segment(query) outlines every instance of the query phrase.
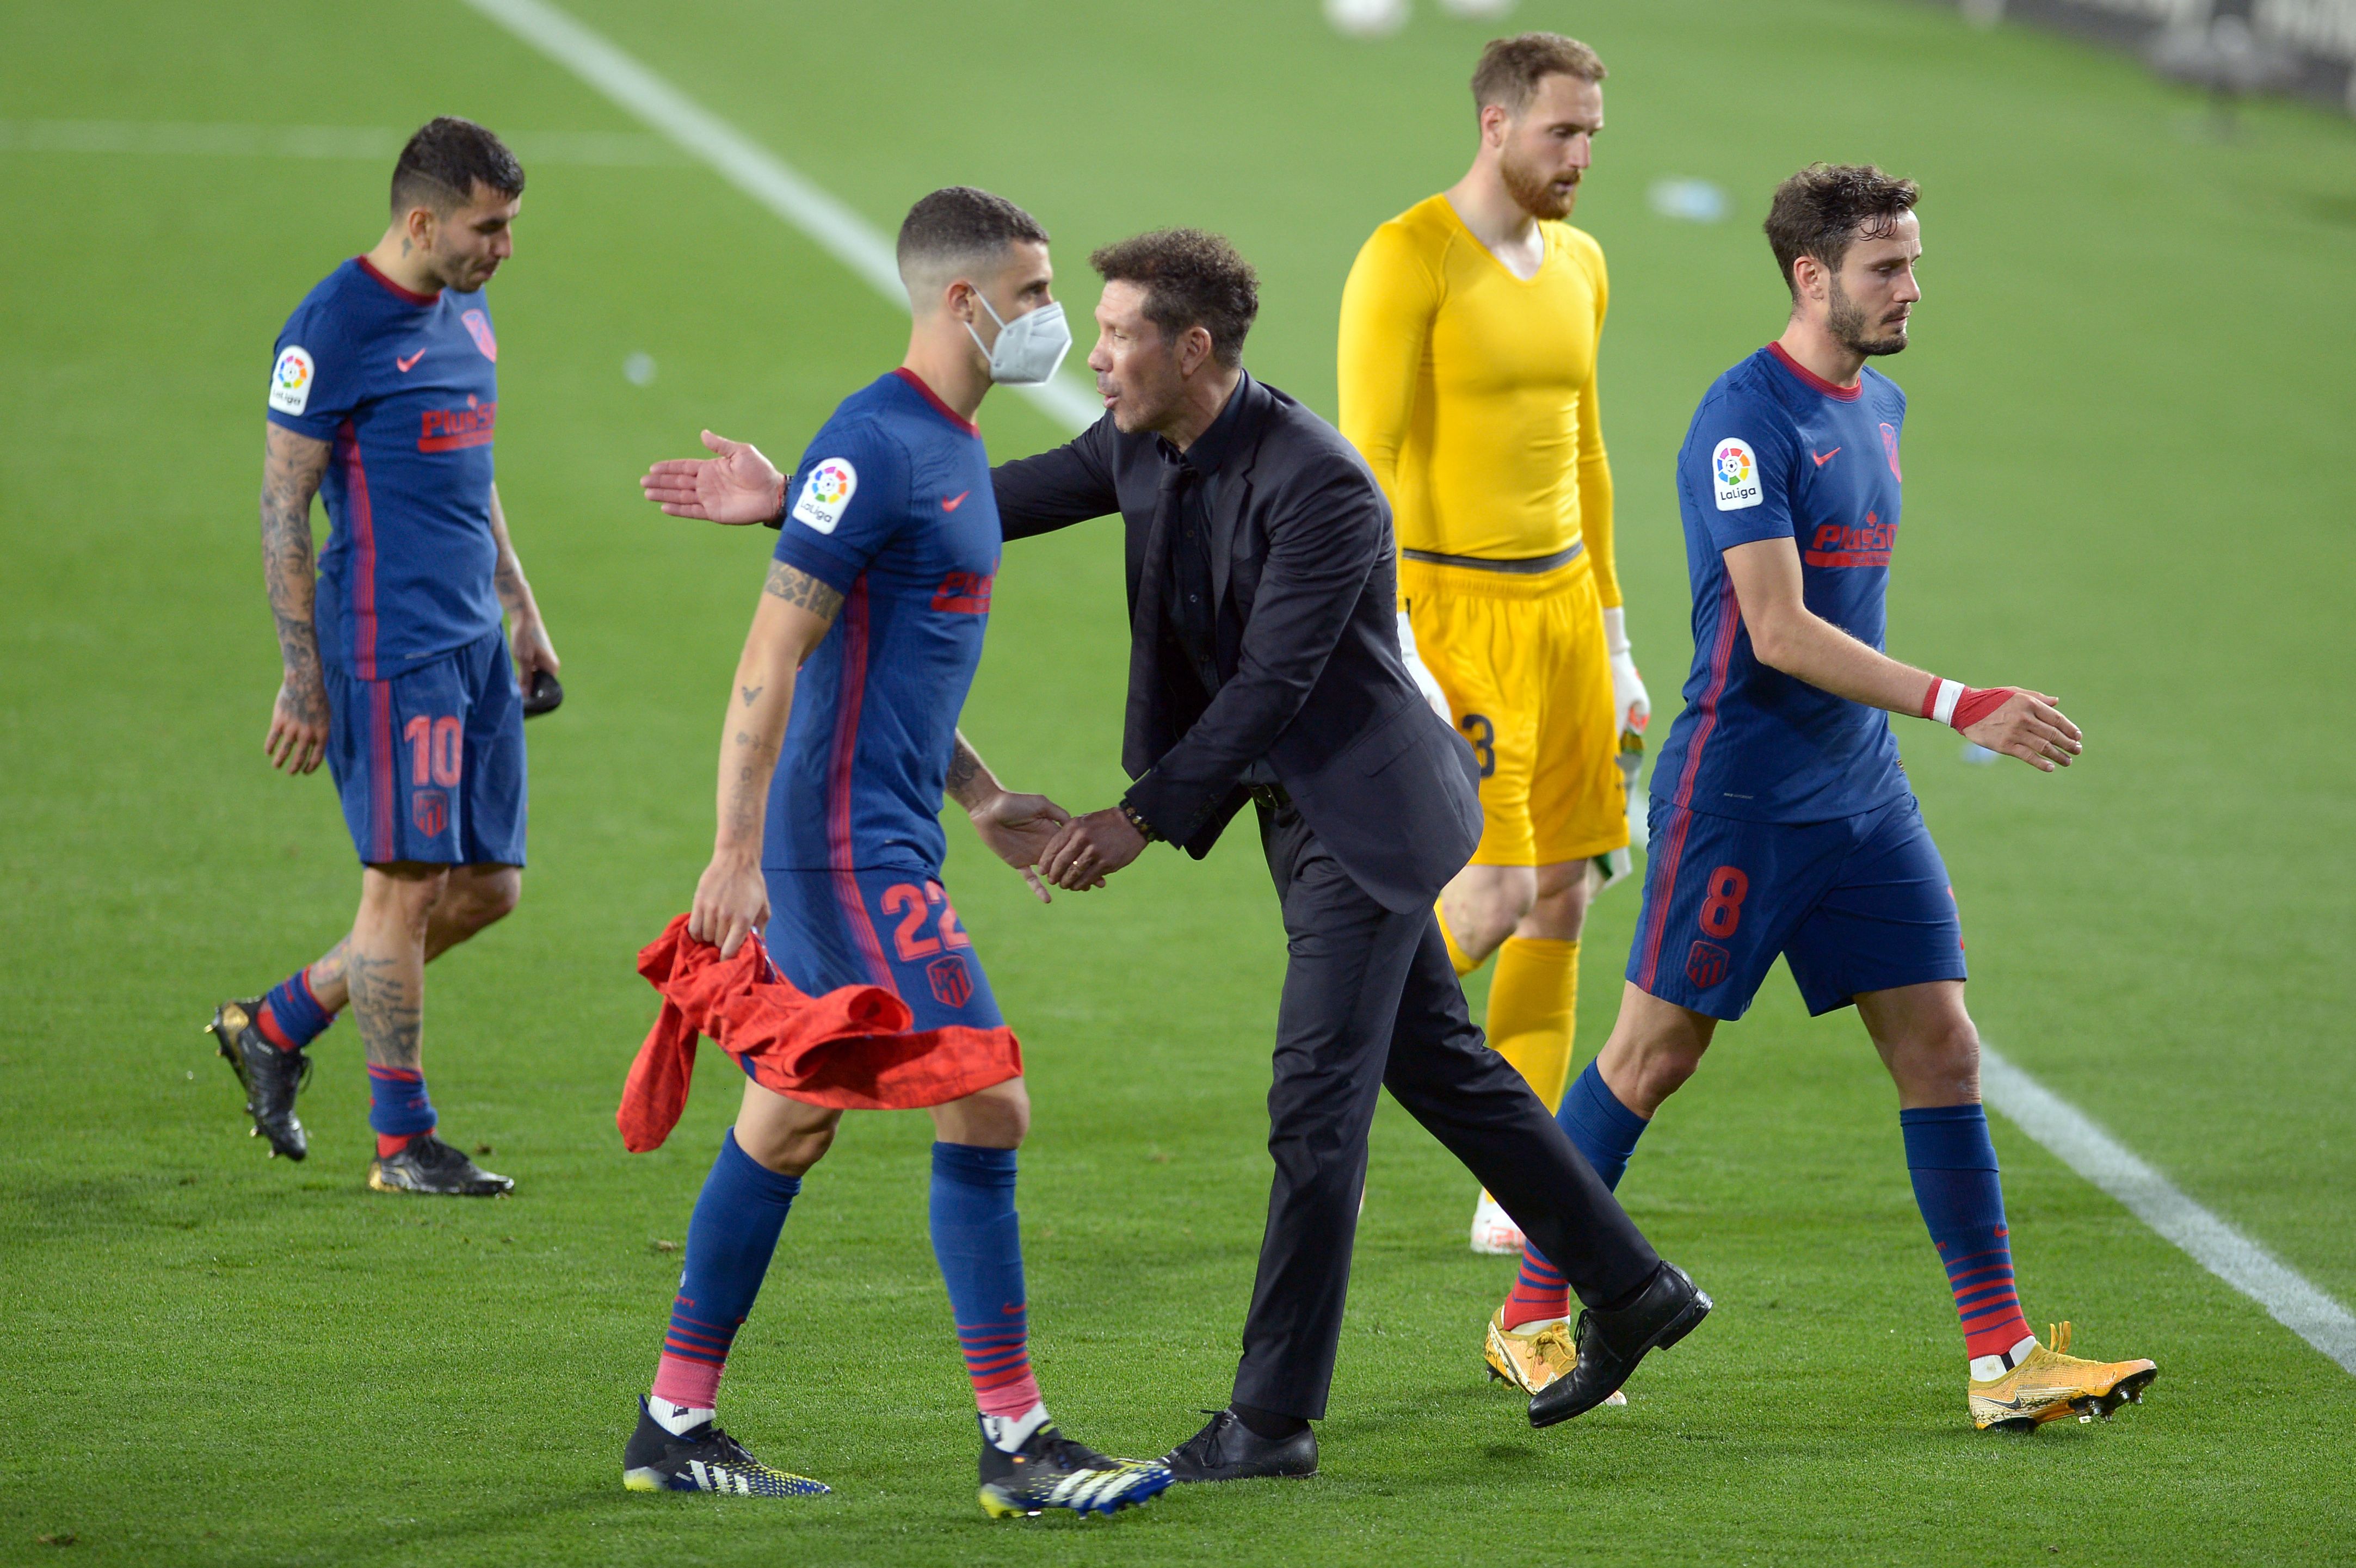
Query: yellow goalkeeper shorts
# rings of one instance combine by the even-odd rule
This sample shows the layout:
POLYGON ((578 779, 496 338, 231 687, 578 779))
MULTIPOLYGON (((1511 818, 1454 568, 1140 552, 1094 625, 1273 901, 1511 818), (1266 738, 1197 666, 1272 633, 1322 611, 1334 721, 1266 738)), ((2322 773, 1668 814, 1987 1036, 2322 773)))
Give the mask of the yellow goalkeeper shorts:
POLYGON ((1398 578, 1419 655, 1448 697, 1456 728, 1472 744, 1480 765, 1484 828, 1472 864, 1533 866, 1580 860, 1627 846, 1629 839, 1609 661, 1591 564, 1584 554, 1543 573, 1516 573, 1419 560, 1402 555, 1398 578))

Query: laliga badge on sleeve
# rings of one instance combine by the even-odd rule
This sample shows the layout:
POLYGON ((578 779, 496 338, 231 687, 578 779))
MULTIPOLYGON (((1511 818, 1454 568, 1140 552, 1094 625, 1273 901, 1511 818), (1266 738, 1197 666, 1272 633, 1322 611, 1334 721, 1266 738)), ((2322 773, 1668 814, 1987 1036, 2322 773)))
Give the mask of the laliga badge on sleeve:
POLYGON ((1717 508, 1722 511, 1742 509, 1761 505, 1763 499, 1757 463, 1748 443, 1735 437, 1719 442, 1713 452, 1711 469, 1717 508))
POLYGON ((834 532, 856 490, 857 477, 853 464, 843 458, 828 458, 814 466, 804 482, 799 498, 790 514, 793 518, 825 535, 834 532))
POLYGON ((315 378, 314 361, 306 350, 299 346, 288 346, 278 357, 272 374, 268 401, 271 409, 299 416, 305 411, 315 378))

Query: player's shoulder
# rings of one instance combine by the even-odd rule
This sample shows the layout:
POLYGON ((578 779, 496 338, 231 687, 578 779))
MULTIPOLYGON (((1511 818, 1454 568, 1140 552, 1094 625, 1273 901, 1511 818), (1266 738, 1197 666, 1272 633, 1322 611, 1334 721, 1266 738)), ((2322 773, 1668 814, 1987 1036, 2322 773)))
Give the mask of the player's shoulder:
POLYGON ((359 339, 371 336, 386 323, 395 301, 386 287, 369 273, 362 258, 353 257, 339 264, 310 289, 288 317, 288 331, 302 328, 321 338, 359 339))
POLYGON ((1861 379, 1866 394, 1864 400, 1879 411, 1903 416, 1908 400, 1903 389, 1889 376, 1869 365, 1862 369, 1861 379))
POLYGON ((1360 265, 1374 264, 1394 269, 1411 268, 1435 276, 1455 240, 1457 232, 1443 195, 1434 195, 1377 225, 1360 250, 1360 265))
POLYGON ((1768 350, 1762 348, 1718 376, 1705 394, 1697 411, 1697 417, 1708 415, 1751 417, 1780 427, 1791 422, 1792 415, 1768 350))
POLYGON ((1543 225, 1554 234, 1562 254, 1598 278, 1603 276, 1606 269, 1603 251, 1599 241, 1587 231, 1565 221, 1548 220, 1543 225))
POLYGON ((1711 385, 1699 402, 1687 434, 1686 452, 1690 458, 1716 461, 1719 453, 1730 442, 1754 455, 1775 455, 1794 449, 1795 419, 1773 377, 1773 368, 1763 349, 1724 371, 1711 385))
POLYGON ((900 385, 894 377, 885 376, 844 398, 810 439, 800 471, 806 474, 830 461, 851 464, 862 483, 881 482, 888 476, 905 477, 915 461, 910 441, 912 421, 894 391, 900 385))

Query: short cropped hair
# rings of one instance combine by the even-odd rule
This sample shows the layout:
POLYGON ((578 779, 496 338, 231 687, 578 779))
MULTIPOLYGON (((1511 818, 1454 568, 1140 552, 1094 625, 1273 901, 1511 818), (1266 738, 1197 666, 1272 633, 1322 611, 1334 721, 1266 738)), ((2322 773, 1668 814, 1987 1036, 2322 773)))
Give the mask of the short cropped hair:
POLYGON ((1920 192, 1914 180, 1889 176, 1876 165, 1845 165, 1816 163, 1786 178, 1776 188, 1763 229, 1788 289, 1797 300, 1794 262, 1805 254, 1837 273, 1853 241, 1885 237, 1897 220, 1916 205, 1920 192))
POLYGON ((477 183, 509 200, 523 193, 526 174, 511 152, 497 135, 479 124, 462 118, 444 116, 429 121, 410 138, 397 161, 391 186, 391 206, 395 218, 422 204, 443 216, 471 201, 477 183))
POLYGON ((1601 82, 1609 73, 1593 49, 1582 42, 1551 32, 1534 32, 1490 41, 1483 49, 1471 82, 1477 111, 1496 104, 1516 117, 1526 111, 1545 77, 1561 73, 1592 84, 1601 82))
POLYGON ((916 304, 916 295, 947 284, 955 273, 994 261, 1011 245, 1021 242, 1049 243, 1049 234, 1026 210, 999 196, 973 187, 957 186, 936 190, 919 199, 908 212, 899 230, 895 251, 896 265, 916 304))
POLYGON ((1210 335, 1215 362, 1228 368, 1236 368, 1258 307, 1258 274, 1224 237, 1194 229, 1178 228, 1148 232, 1097 250, 1090 257, 1091 266, 1108 282, 1131 282, 1145 290, 1144 314, 1166 337, 1173 340, 1198 325, 1210 335))

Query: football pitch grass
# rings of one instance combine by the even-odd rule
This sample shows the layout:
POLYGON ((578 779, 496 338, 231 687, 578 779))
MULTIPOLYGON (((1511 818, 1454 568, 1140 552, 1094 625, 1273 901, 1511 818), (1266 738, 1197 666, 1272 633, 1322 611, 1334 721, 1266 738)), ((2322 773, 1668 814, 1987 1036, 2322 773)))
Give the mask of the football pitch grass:
MULTIPOLYGON (((809 1185, 737 1347, 724 1418, 768 1461, 836 1488, 814 1503, 625 1495, 617 1459, 663 1328, 689 1207, 736 1097, 734 1074, 708 1050, 686 1120, 659 1152, 626 1157, 612 1125, 618 1087, 655 1007, 630 959, 682 907, 709 848, 713 725, 769 541, 654 515, 633 479, 702 424, 790 461, 835 400, 897 360, 905 326, 884 303, 806 240, 456 0, 394 9, 147 1, 0 5, 0 1563, 2326 1561, 2356 1555, 2356 1382, 1997 1117, 2023 1299, 2030 1317, 2075 1319, 2081 1349, 2151 1357, 2163 1372, 2144 1407, 2029 1438, 1974 1434, 1963 1413, 1962 1354, 1944 1283, 1911 1200, 1887 1082, 1850 1014, 1808 1021, 1781 974, 1657 1122, 1622 1195, 1664 1251, 1716 1296, 1718 1311, 1676 1351, 1646 1362, 1623 1409, 1533 1433, 1520 1401, 1483 1381, 1479 1331, 1512 1275, 1464 1250, 1470 1179, 1388 1104, 1377 1126, 1323 1471, 1310 1481, 1181 1491, 1112 1521, 992 1524, 974 1506, 975 1435, 925 1229, 926 1118, 851 1117, 809 1185), (258 990, 317 953, 348 919, 358 884, 325 778, 289 783, 259 750, 277 667, 255 560, 262 391, 277 325, 304 292, 380 225, 397 133, 438 112, 511 132, 531 171, 516 259, 494 286, 505 403, 500 475, 519 549, 564 660, 569 702, 533 728, 531 865, 519 913, 432 970, 426 1058, 446 1131, 519 1181, 491 1204, 369 1195, 359 1052, 348 1022, 316 1047, 311 1159, 265 1160, 199 1032, 219 998, 258 990), (187 127, 379 128, 381 156, 289 156, 276 134, 187 127)), ((2059 693, 2089 733, 2083 763, 2058 778, 1964 764, 1953 735, 1899 726, 1965 916, 1976 1018, 2009 1057, 2343 1303, 2356 1300, 2348 411, 2356 406, 2356 129, 2312 110, 2259 106, 2224 133, 2131 61, 1898 0, 1525 4, 1512 25, 1557 27, 1596 43, 1611 65, 1610 128, 1578 218, 1612 263, 1604 422, 1619 483, 1621 572, 1662 724, 1688 654, 1681 541, 1666 475, 1692 405, 1712 377, 1777 330, 1781 293, 1755 226, 1774 179, 1812 159, 1874 159, 1923 181, 1927 294, 1914 348, 1890 368, 1911 395, 1909 512, 1893 579, 1892 650, 1968 679, 2059 693), (1732 197, 1716 225, 1674 221, 1645 193, 1668 176, 1706 178, 1732 197)), ((1267 280, 1248 362, 1328 414, 1340 280, 1365 233, 1456 176, 1470 151, 1462 80, 1490 29, 1432 14, 1376 45, 1345 42, 1301 1, 1119 6, 576 2, 573 13, 887 229, 924 190, 966 181, 1032 208, 1077 317, 1095 295, 1087 251, 1151 225, 1188 221, 1230 232, 1267 280)), ((1153 852, 1106 891, 1041 909, 952 822, 948 879, 1024 1043, 1037 1125, 1023 1156, 1034 1355, 1052 1408, 1074 1434, 1108 1451, 1159 1452, 1225 1402, 1267 1189, 1263 1093, 1283 945, 1253 836, 1239 827, 1207 864, 1153 852)), ((1112 524, 1009 548, 967 731, 1014 786, 1087 810, 1110 802, 1127 641, 1112 524)), ((1582 1058, 1610 1027, 1633 891, 1607 895, 1590 926, 1582 1058)), ((999 456, 1061 439, 1033 406, 992 398, 983 424, 999 456)))

